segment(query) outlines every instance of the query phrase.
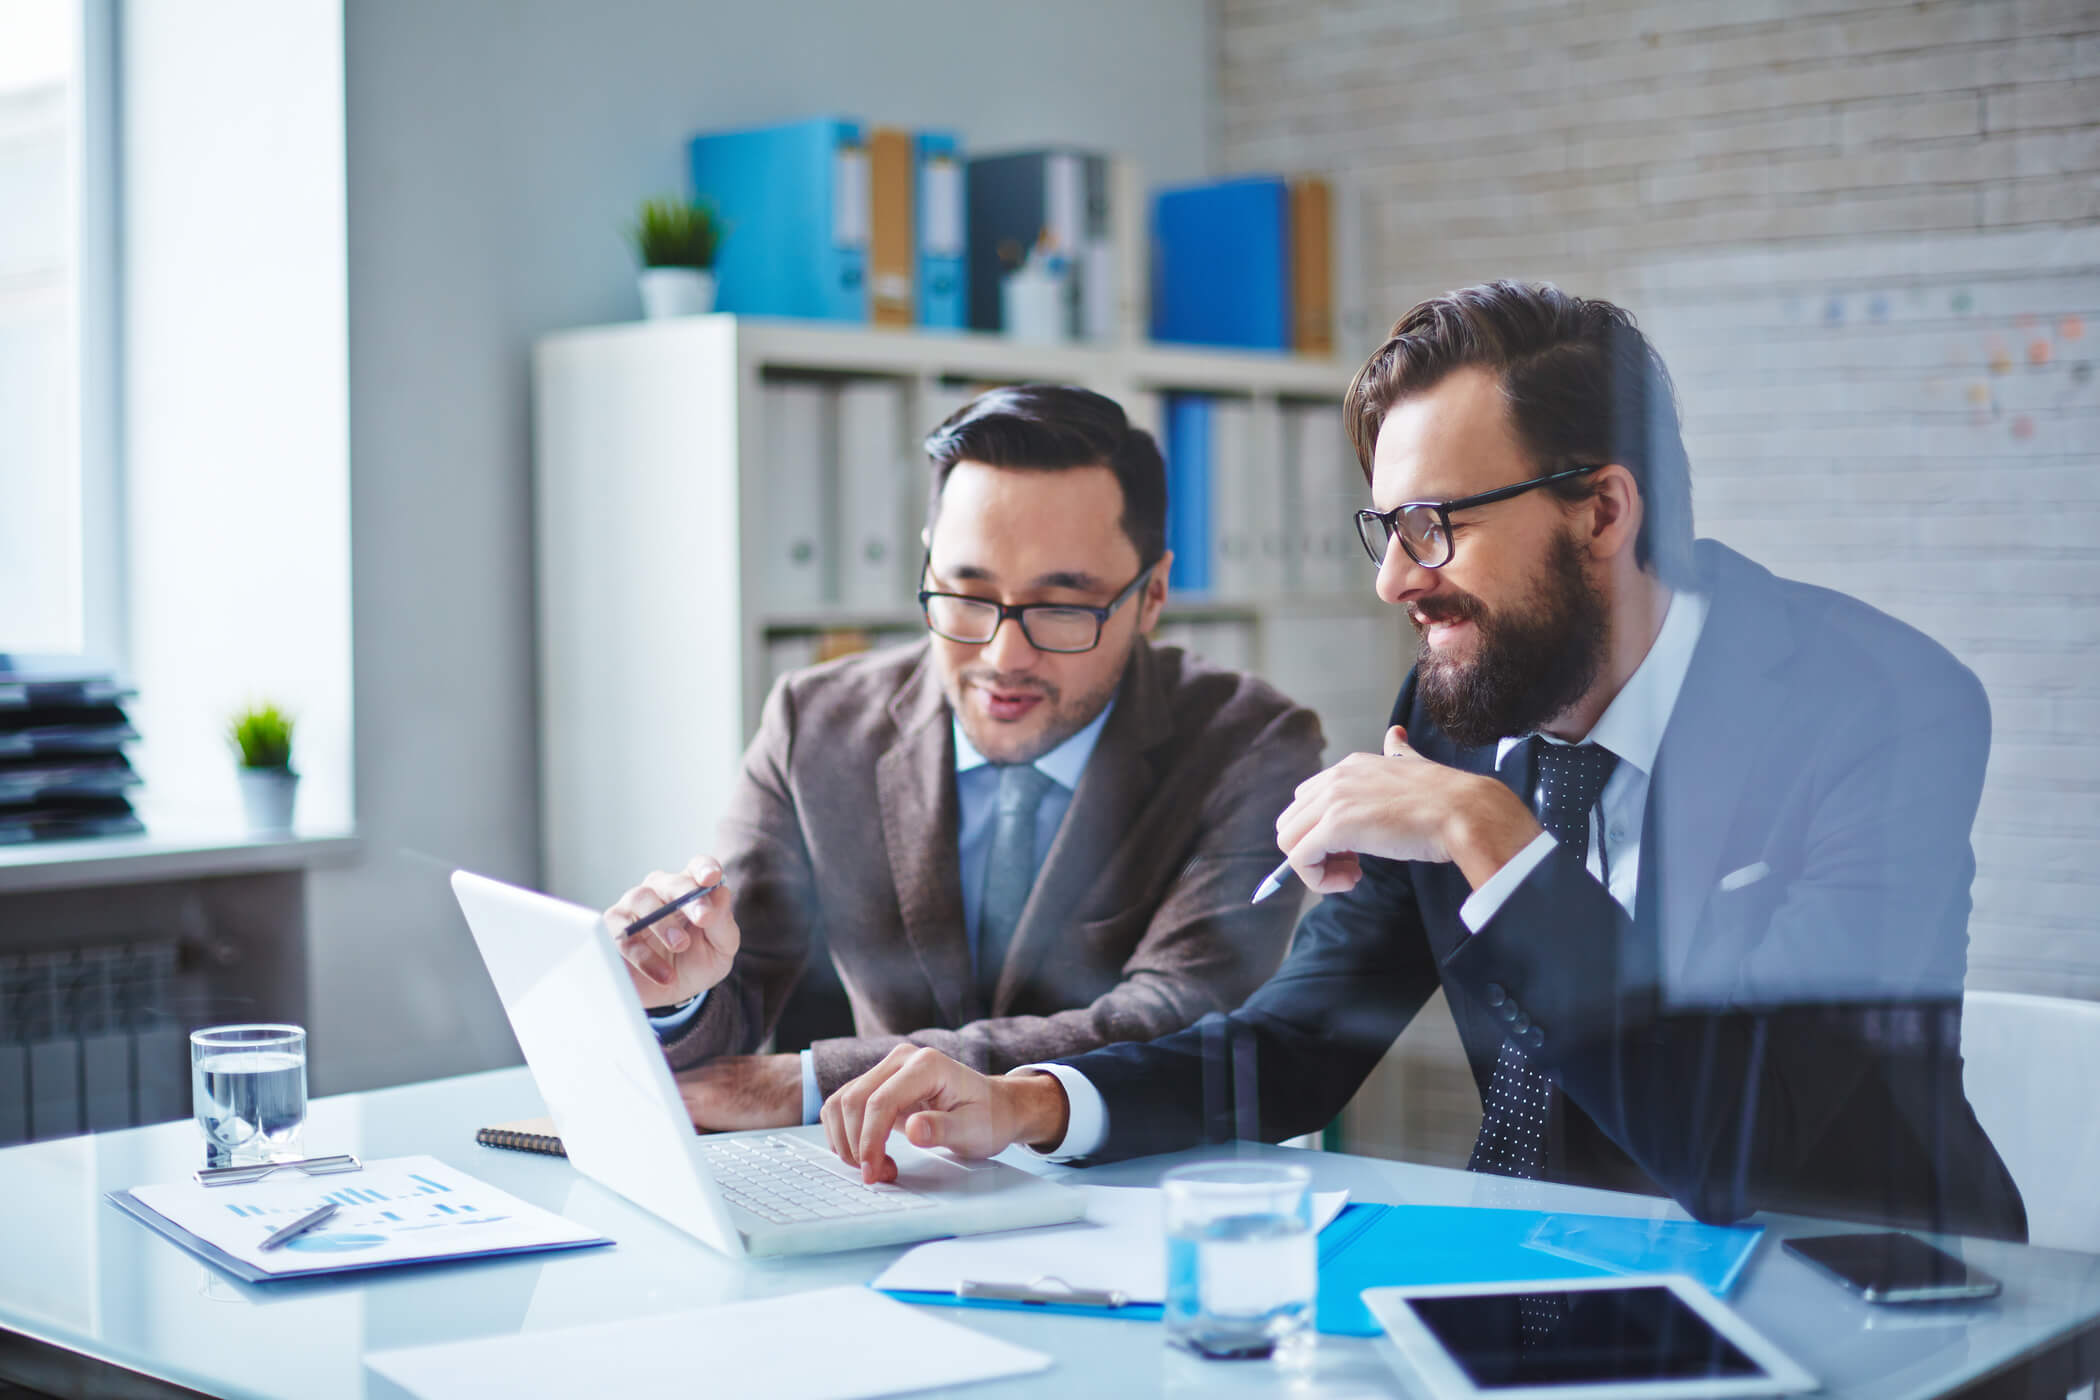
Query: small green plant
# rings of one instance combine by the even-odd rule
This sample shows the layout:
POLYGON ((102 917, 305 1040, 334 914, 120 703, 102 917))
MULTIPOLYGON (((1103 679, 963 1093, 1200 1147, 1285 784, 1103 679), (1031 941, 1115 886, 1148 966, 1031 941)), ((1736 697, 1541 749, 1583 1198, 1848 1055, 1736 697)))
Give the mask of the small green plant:
POLYGON ((244 768, 289 770, 291 745, 294 720, 273 704, 254 704, 235 713, 228 724, 227 735, 244 768))
POLYGON ((704 201, 690 201, 668 196, 644 201, 627 233, 644 267, 711 269, 724 228, 714 208, 704 201))

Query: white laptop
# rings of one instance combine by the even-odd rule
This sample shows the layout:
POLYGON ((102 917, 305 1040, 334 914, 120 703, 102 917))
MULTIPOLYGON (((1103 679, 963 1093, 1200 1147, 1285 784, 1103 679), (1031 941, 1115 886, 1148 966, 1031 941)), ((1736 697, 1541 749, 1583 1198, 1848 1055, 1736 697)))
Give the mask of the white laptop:
POLYGON ((451 877, 454 891, 571 1162, 584 1174, 727 1255, 769 1255, 834 1251, 1068 1222, 1085 1214, 1082 1194, 1002 1163, 965 1161, 913 1146, 897 1132, 887 1146, 900 1171, 895 1185, 867 1186, 828 1150, 821 1126, 703 1135, 695 1133, 660 1047, 599 913, 459 870, 451 877))

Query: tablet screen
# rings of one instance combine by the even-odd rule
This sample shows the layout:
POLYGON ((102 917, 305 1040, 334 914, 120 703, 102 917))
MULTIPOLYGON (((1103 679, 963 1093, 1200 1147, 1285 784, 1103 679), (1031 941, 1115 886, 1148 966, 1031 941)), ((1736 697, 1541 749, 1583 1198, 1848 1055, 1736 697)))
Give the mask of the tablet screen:
POLYGON ((1517 1295, 1503 1293, 1409 1299, 1409 1306, 1479 1389, 1620 1382, 1756 1378, 1766 1372, 1666 1287, 1638 1287, 1517 1295))

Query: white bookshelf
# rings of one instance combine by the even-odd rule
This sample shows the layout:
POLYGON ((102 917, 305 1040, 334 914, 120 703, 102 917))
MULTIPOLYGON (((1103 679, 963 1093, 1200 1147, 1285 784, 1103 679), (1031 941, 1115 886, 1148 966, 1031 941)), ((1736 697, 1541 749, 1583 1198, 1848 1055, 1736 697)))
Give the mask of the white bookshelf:
MULTIPOLYGON (((889 596, 772 606, 759 562, 768 537, 765 384, 775 377, 878 378, 901 384, 906 408, 898 451, 921 467, 907 477, 923 492, 923 463, 915 444, 973 385, 1041 380, 1080 384, 1119 400, 1141 425, 1160 431, 1162 394, 1194 391, 1246 400, 1250 438, 1271 443, 1285 405, 1338 405, 1349 375, 1341 364, 1282 355, 1158 346, 1028 345, 989 335, 876 330, 721 315, 565 331, 539 341, 533 359, 543 881, 551 893, 602 904, 651 867, 670 868, 711 845, 717 816, 771 680, 768 656, 781 639, 845 629, 904 635, 923 628, 910 593, 922 499, 899 504, 896 585, 889 596)), ((1171 594, 1162 633, 1227 624, 1244 663, 1323 715, 1331 753, 1374 744, 1413 645, 1403 619, 1374 600, 1367 560, 1355 591, 1311 596, 1293 589, 1235 598, 1171 594)))

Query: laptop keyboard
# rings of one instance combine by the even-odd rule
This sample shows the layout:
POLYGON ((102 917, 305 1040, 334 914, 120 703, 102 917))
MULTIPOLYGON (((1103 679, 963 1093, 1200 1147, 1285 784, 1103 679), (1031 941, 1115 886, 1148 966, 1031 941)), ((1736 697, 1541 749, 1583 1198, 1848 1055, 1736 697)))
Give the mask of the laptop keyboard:
POLYGON ((935 1201, 891 1184, 867 1185, 831 1164, 835 1159, 822 1149, 792 1136, 752 1137, 702 1142, 701 1150, 727 1201, 767 1221, 785 1224, 925 1208, 935 1201))

